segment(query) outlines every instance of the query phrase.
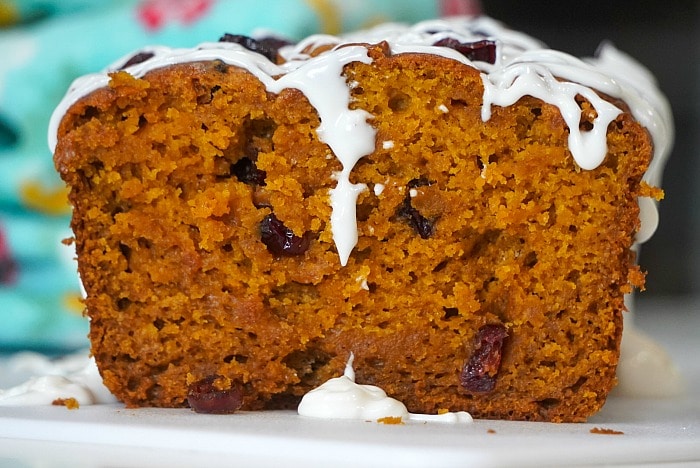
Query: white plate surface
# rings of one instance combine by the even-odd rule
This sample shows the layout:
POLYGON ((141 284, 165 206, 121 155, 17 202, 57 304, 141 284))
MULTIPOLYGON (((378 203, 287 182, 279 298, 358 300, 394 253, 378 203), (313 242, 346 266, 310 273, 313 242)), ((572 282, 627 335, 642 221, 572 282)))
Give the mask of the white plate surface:
POLYGON ((683 396, 670 399, 637 399, 611 396, 603 410, 586 424, 556 424, 477 420, 473 425, 445 425, 437 423, 411 423, 403 425, 389 425, 360 421, 325 421, 299 417, 293 412, 242 413, 229 416, 201 415, 185 410, 144 409, 128 410, 119 405, 84 406, 75 411, 60 407, 36 407, 0 408, 0 467, 87 467, 282 466, 565 466, 607 465, 628 466, 684 466, 700 462, 700 300, 641 302, 634 322, 667 348, 685 376, 687 390, 683 396), (609 429, 623 434, 591 434, 593 428, 609 429))

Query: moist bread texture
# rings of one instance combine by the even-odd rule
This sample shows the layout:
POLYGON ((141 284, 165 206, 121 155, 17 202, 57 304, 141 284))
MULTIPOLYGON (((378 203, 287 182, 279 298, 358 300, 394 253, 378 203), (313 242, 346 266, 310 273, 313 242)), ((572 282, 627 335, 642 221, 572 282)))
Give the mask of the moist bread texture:
MULTIPOLYGON (((343 166, 318 136, 319 114, 299 89, 271 93, 251 72, 216 60, 182 63, 152 70, 139 79, 124 71, 113 72, 109 86, 88 94, 70 107, 60 123, 54 163, 70 189, 79 271, 87 293, 86 312, 90 318, 92 351, 107 387, 128 406, 187 407, 188 386, 216 377, 218 388, 240 391, 243 410, 294 408, 305 392, 340 374, 353 351, 358 383, 377 385, 416 413, 468 410, 474 417, 547 421, 582 421, 600 409, 615 382, 625 295, 645 282, 631 248, 640 223, 638 197, 660 195, 641 180, 653 156, 650 136, 621 101, 605 97, 623 110, 607 128, 607 156, 596 169, 581 170, 568 148, 569 129, 558 108, 528 95, 507 107, 493 106, 490 120, 482 120, 483 83, 478 69, 448 58, 424 53, 393 54, 384 44, 367 45, 372 63, 351 62, 342 69, 352 97, 350 108, 366 110, 376 133, 374 152, 361 158, 351 172, 350 182, 368 184, 356 199, 358 241, 345 266, 341 264, 331 230, 329 194, 343 166)), ((580 95, 581 129, 592 127, 597 111, 580 95)))

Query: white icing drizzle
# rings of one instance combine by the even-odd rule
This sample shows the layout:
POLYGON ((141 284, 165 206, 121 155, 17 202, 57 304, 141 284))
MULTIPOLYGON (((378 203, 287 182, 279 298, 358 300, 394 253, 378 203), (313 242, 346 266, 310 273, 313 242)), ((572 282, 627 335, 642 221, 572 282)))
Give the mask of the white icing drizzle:
POLYGON ((381 388, 370 385, 362 385, 355 383, 355 373, 353 368, 354 354, 350 354, 343 376, 331 379, 304 395, 298 407, 298 413, 302 416, 326 419, 338 419, 377 420, 390 417, 399 418, 403 421, 410 420, 428 422, 457 423, 465 424, 473 421, 470 414, 462 411, 433 415, 417 414, 409 413, 404 404, 393 398, 389 397, 381 388))
POLYGON ((609 42, 603 42, 596 53, 596 57, 587 59, 588 62, 620 84, 620 97, 628 104, 634 116, 651 134, 654 146, 654 157, 645 175, 645 180, 655 186, 661 185, 663 170, 665 159, 671 150, 675 132, 672 112, 669 102, 660 91, 656 79, 649 71, 628 55, 617 49, 609 42))
MULTIPOLYGON (((358 195, 367 188, 364 183, 352 184, 348 178, 357 161, 375 150, 376 131, 368 122, 370 115, 363 110, 350 110, 350 90, 358 83, 347 83, 341 71, 346 64, 357 61, 371 63, 366 47, 357 44, 387 42, 393 54, 420 53, 437 55, 464 63, 480 70, 484 88, 482 118, 485 122, 490 118, 493 106, 509 106, 528 94, 558 107, 569 128, 569 148, 577 164, 584 170, 594 169, 602 162, 607 152, 606 137, 607 127, 622 111, 600 97, 595 90, 625 101, 636 119, 649 130, 654 142, 654 158, 644 180, 659 186, 664 161, 670 150, 673 133, 673 125, 669 106, 650 74, 638 63, 607 43, 601 47, 596 58, 584 61, 563 53, 547 49, 543 44, 524 34, 510 30, 489 17, 461 18, 426 21, 414 25, 384 24, 373 29, 341 36, 313 35, 295 45, 281 48, 279 53, 287 61, 281 65, 273 64, 262 56, 230 43, 206 43, 192 49, 147 48, 142 51, 153 53, 154 57, 125 69, 137 78, 154 69, 178 63, 209 60, 218 60, 247 70, 256 76, 270 92, 278 93, 287 88, 296 88, 303 92, 318 112, 321 122, 317 132, 319 139, 329 146, 342 165, 342 170, 334 175, 337 184, 330 192, 331 228, 341 264, 345 265, 357 242, 356 203, 358 195), (495 41, 497 48, 495 64, 471 60, 453 49, 432 45, 443 38, 452 38, 464 43, 487 39, 495 41), (581 111, 574 100, 580 94, 590 101, 597 113, 592 129, 584 132, 579 127, 581 111), (306 54, 308 50, 329 45, 334 48, 313 58, 306 54)), ((123 58, 105 72, 86 76, 76 80, 53 114, 49 128, 49 147, 55 152, 58 125, 70 106, 83 96, 108 84, 108 71, 120 69, 130 57, 123 58)), ((644 242, 654 232, 658 218, 655 202, 641 198, 640 203, 642 227, 635 241, 644 242)), ((444 113, 447 109, 444 105, 437 108, 444 113)))
POLYGON ((26 381, 4 390, 0 389, 0 406, 22 406, 51 405, 55 400, 73 398, 81 405, 87 405, 112 402, 116 401, 104 385, 97 369, 94 359, 88 357, 86 351, 57 360, 52 360, 40 354, 28 352, 23 352, 15 355, 2 362, 3 375, 29 375, 26 381))
POLYGON ((606 136, 608 124, 618 116, 621 110, 601 98, 591 89, 576 83, 558 81, 548 67, 523 54, 524 63, 513 63, 505 68, 491 73, 485 87, 482 111, 482 120, 487 121, 491 116, 491 107, 495 105, 506 107, 512 105, 526 94, 558 107, 569 128, 568 146, 575 160, 580 167, 587 170, 596 168, 605 158, 607 151, 606 136), (592 103, 598 114, 590 131, 582 132, 579 128, 581 112, 575 98, 579 93, 592 103))

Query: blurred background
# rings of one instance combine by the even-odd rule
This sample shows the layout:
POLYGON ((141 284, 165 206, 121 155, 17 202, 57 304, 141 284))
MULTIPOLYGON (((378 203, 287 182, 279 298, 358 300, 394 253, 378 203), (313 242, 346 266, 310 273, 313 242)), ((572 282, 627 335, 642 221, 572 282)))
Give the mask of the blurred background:
POLYGON ((65 189, 55 172, 46 140, 48 122, 52 111, 74 78, 100 69, 140 47, 154 43, 180 47, 216 40, 225 32, 248 34, 263 28, 295 39, 317 32, 337 33, 388 20, 413 22, 442 15, 484 13, 545 42, 548 46, 579 56, 592 56, 602 40, 609 40, 649 68, 672 103, 676 127, 675 145, 662 181, 666 196, 660 207, 661 224, 654 238, 642 247, 641 264, 648 272, 646 297, 691 296, 700 290, 700 250, 695 242, 700 224, 700 209, 694 202, 700 189, 695 180, 700 174, 696 147, 700 146, 700 0, 681 0, 670 3, 647 0, 604 2, 596 1, 561 2, 498 0, 225 0, 0 0, 0 323, 0 350, 26 349, 49 350, 75 349, 86 345, 87 322, 81 315, 80 292, 71 248, 60 241, 70 236, 65 189))

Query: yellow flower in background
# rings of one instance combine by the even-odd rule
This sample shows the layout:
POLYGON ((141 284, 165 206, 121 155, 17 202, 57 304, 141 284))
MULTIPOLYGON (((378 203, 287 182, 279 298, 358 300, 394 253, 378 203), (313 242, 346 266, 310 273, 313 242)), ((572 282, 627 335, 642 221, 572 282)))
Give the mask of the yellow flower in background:
POLYGON ((323 33, 333 35, 341 34, 342 26, 341 14, 336 4, 331 0, 307 0, 307 4, 318 13, 321 25, 321 29, 323 33))
MULTIPOLYGON (((325 34, 338 35, 344 32, 345 28, 343 22, 344 17, 348 12, 348 8, 354 8, 343 3, 343 0, 306 0, 306 3, 315 11, 318 16, 320 24, 320 32, 325 34)), ((381 14, 369 14, 362 23, 356 26, 360 28, 369 28, 388 21, 391 19, 381 14)))
POLYGON ((41 182, 29 180, 21 185, 20 190, 20 198, 24 206, 35 211, 50 215, 58 216, 70 214, 70 208, 67 197, 68 191, 66 187, 62 187, 51 188, 44 186, 41 182))
POLYGON ((13 3, 1 0, 0 1, 0 27, 4 27, 9 26, 17 22, 19 17, 18 12, 16 7, 13 3))
POLYGON ((85 306, 83 298, 80 292, 68 292, 64 293, 63 298, 63 304, 66 309, 72 313, 76 315, 83 316, 84 314, 85 306))

